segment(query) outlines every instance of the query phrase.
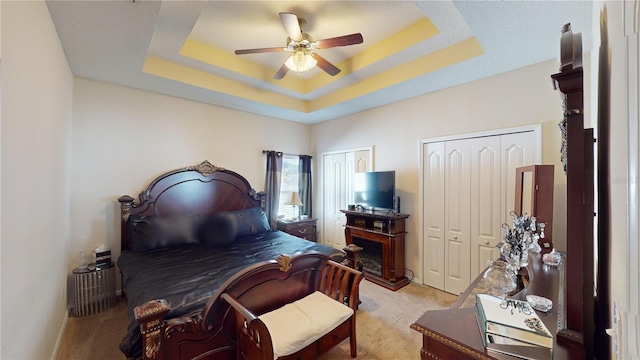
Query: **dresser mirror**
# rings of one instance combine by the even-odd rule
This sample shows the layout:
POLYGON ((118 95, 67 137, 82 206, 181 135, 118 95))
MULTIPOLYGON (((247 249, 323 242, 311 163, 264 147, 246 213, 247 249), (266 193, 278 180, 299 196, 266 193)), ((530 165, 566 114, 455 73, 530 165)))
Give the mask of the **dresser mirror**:
POLYGON ((534 198, 533 189, 533 171, 524 171, 520 174, 521 176, 520 180, 522 183, 522 190, 520 194, 521 199, 520 203, 521 207, 516 209, 516 212, 521 215, 526 214, 524 213, 531 215, 533 212, 533 196, 534 198))
POLYGON ((545 238, 538 241, 543 253, 550 252, 553 247, 552 239, 553 223, 553 199, 554 177, 554 165, 532 165, 523 167, 516 168, 516 179, 515 212, 520 215, 526 213, 537 218, 537 222, 545 222, 545 238))

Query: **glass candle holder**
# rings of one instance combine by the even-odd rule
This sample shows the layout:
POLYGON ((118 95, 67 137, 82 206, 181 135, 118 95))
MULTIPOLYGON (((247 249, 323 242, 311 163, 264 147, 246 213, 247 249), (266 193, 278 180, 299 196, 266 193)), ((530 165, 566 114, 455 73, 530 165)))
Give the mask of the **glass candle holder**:
POLYGON ((552 252, 543 255, 542 258, 543 262, 548 265, 552 265, 556 266, 560 264, 562 258, 560 253, 557 252, 555 248, 550 251, 552 252))
POLYGON ((78 267, 80 269, 86 269, 88 265, 88 261, 87 257, 86 252, 82 251, 80 252, 79 253, 79 263, 80 263, 78 267))

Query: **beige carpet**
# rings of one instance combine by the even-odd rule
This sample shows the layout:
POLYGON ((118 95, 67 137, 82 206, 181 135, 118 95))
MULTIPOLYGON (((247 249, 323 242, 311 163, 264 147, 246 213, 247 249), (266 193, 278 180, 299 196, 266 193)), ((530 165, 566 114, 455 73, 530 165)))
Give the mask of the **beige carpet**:
MULTIPOLYGON (((456 300, 456 296, 425 286, 411 284, 395 292, 386 289, 367 281, 363 280, 360 287, 360 295, 362 303, 357 314, 357 327, 358 359, 384 360, 389 359, 420 359, 419 351, 422 343, 421 334, 409 328, 411 324, 427 310, 446 309, 456 300)), ((121 298, 115 307, 99 314, 82 318, 70 317, 57 356, 57 360, 83 360, 87 359, 100 360, 126 359, 117 347, 126 330, 127 323, 126 304, 121 298)), ((349 340, 346 340, 319 359, 325 360, 350 359, 349 340)))
POLYGON ((56 359, 61 360, 104 360, 127 359, 120 351, 118 346, 126 331, 128 321, 126 300, 119 297, 116 306, 106 311, 95 315, 83 317, 70 317, 67 324, 56 359))

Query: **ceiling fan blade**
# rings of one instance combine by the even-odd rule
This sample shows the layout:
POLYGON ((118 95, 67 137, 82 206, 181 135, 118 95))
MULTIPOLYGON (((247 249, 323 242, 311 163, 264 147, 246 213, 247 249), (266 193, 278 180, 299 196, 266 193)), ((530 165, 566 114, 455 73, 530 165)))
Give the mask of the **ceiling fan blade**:
POLYGON ((287 50, 286 48, 280 47, 272 47, 270 48, 261 48, 253 49, 235 50, 235 54, 238 55, 250 54, 255 53, 276 52, 281 52, 287 50))
POLYGON ((323 70, 330 75, 333 76, 337 75, 341 70, 319 55, 314 53, 310 55, 317 61, 316 67, 317 66, 323 70))
POLYGON ((280 12, 279 15, 286 31, 289 37, 294 41, 299 41, 303 40, 302 33, 298 19, 297 15, 292 13, 280 12))
POLYGON ((346 35, 337 37, 320 40, 316 40, 316 49, 323 49, 340 46, 344 46, 363 43, 363 37, 359 32, 354 34, 346 35))
POLYGON ((277 80, 281 79, 285 76, 289 69, 288 68, 286 65, 287 64, 283 64, 279 70, 276 73, 273 78, 273 79, 277 80))

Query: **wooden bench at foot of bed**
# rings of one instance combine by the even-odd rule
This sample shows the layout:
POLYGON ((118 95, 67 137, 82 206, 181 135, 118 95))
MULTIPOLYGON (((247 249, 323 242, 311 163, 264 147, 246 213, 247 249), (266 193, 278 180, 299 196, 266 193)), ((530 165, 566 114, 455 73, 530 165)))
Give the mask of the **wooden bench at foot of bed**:
POLYGON ((163 321, 170 308, 163 300, 151 301, 135 308, 136 320, 140 323, 143 340, 143 358, 163 360, 194 359, 274 359, 276 355, 280 359, 312 359, 325 352, 345 339, 350 338, 351 356, 356 357, 356 312, 359 299, 359 284, 363 277, 361 272, 337 263, 320 253, 310 252, 289 257, 283 254, 276 260, 259 263, 249 267, 232 277, 219 288, 201 312, 180 318, 163 321), (275 327, 269 324, 279 323, 282 316, 295 317, 296 312, 301 311, 308 315, 320 305, 335 315, 341 313, 343 317, 309 315, 313 322, 306 324, 307 341, 291 343, 286 334, 299 334, 301 328, 292 324, 290 330, 275 327))
MULTIPOLYGON (((357 290, 362 277, 360 272, 332 261, 327 261, 321 273, 320 282, 309 286, 312 293, 292 302, 284 303, 278 308, 270 312, 257 316, 237 299, 228 293, 222 294, 222 298, 235 308, 238 345, 237 350, 237 359, 283 360, 288 359, 313 359, 329 350, 347 338, 350 338, 351 357, 356 357, 356 330, 357 290)), ((281 291, 285 291, 287 284, 283 281, 281 291)))

